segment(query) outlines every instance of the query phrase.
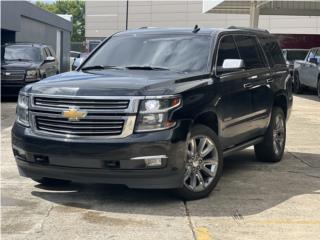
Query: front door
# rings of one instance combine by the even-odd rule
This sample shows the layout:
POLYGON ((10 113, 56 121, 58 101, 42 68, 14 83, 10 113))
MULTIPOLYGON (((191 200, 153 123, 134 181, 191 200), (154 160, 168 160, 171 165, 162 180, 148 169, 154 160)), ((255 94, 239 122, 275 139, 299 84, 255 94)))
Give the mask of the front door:
POLYGON ((250 122, 248 121, 253 111, 250 90, 245 84, 245 82, 248 77, 247 72, 243 69, 238 69, 225 71, 222 67, 224 60, 229 59, 240 59, 240 57, 232 35, 227 35, 220 38, 218 49, 218 54, 215 68, 218 79, 219 93, 221 94, 220 99, 217 105, 218 113, 221 120, 220 125, 221 134, 220 135, 223 148, 226 149, 237 145, 250 139, 250 128, 251 130, 250 122))
POLYGON ((246 120, 249 125, 248 132, 251 139, 261 136, 263 132, 268 124, 273 101, 273 93, 270 84, 272 80, 269 67, 266 59, 262 49, 258 40, 255 36, 245 35, 236 35, 235 38, 237 44, 241 59, 244 59, 245 68, 248 76, 247 77, 244 84, 247 88, 247 92, 250 94, 252 103, 252 111, 246 120))
POLYGON ((317 88, 317 82, 319 74, 320 55, 320 49, 314 49, 314 53, 313 58, 316 58, 317 60, 317 65, 316 63, 312 63, 308 61, 306 64, 306 69, 305 67, 306 73, 306 77, 305 75, 306 80, 305 80, 307 84, 306 85, 313 88, 317 88))
POLYGON ((316 49, 311 49, 313 50, 310 50, 308 55, 306 59, 301 65, 300 74, 299 73, 300 81, 304 86, 312 87, 312 82, 314 73, 314 69, 316 66, 315 64, 310 62, 311 57, 312 58, 315 58, 316 54, 316 49))

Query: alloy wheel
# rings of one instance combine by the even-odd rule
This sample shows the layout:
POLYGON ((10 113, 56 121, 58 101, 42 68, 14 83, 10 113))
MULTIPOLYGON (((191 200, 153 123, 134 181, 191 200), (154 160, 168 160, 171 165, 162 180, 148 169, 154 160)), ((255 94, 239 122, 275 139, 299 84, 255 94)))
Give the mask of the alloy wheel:
POLYGON ((205 190, 212 182, 217 175, 218 165, 218 152, 213 140, 208 137, 204 135, 198 135, 190 138, 188 142, 188 147, 187 158, 185 167, 184 182, 185 187, 194 192, 199 192, 205 190))
POLYGON ((282 151, 284 146, 285 138, 285 132, 284 121, 283 117, 279 114, 280 115, 277 115, 275 119, 275 123, 273 131, 273 144, 274 150, 276 155, 279 155, 282 151))

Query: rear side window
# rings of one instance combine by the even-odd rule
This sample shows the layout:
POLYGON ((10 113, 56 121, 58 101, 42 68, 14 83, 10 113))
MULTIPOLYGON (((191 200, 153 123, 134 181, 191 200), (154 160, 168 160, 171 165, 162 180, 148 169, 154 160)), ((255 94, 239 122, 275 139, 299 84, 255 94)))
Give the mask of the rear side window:
POLYGON ((271 67, 272 67, 275 65, 284 65, 285 63, 284 57, 283 55, 280 47, 276 40, 275 40, 271 38, 262 38, 260 39, 262 46, 262 47, 265 52, 268 59, 268 61, 271 67))
POLYGON ((244 62, 246 69, 260 68, 265 67, 265 64, 261 55, 260 49, 257 41, 255 37, 251 36, 235 35, 235 40, 241 57, 244 61, 244 62))
POLYGON ((222 73, 221 72, 223 63, 225 59, 240 59, 240 57, 233 38, 232 36, 226 36, 222 38, 219 45, 217 62, 216 69, 218 74, 222 73))

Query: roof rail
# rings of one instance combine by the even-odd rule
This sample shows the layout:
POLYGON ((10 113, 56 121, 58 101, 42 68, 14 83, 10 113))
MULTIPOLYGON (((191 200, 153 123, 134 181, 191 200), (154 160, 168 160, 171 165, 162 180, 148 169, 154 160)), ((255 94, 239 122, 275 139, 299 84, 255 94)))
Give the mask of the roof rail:
POLYGON ((226 29, 236 29, 243 30, 252 31, 261 32, 270 33, 269 31, 265 29, 254 28, 242 27, 234 26, 230 26, 226 29))
POLYGON ((138 29, 152 29, 157 28, 159 27, 154 27, 142 26, 144 27, 135 28, 138 29))

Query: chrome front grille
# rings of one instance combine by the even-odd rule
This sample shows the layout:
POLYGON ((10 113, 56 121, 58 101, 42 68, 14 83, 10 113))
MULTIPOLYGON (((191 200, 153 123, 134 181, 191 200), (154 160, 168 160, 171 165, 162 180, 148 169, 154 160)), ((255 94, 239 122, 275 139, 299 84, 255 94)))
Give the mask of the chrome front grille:
POLYGON ((68 108, 71 106, 76 106, 82 109, 109 109, 107 110, 114 109, 124 109, 128 108, 129 102, 129 100, 123 99, 111 100, 113 99, 84 99, 62 98, 60 99, 58 98, 38 97, 34 97, 34 105, 38 106, 47 107, 58 108, 65 109, 63 108, 68 108))
POLYGON ((108 136, 121 135, 123 128, 124 124, 124 120, 100 119, 83 119, 75 122, 71 122, 63 118, 44 117, 35 116, 36 124, 38 130, 50 132, 60 134, 74 135, 81 136, 108 136))
POLYGON ((94 140, 110 138, 122 138, 128 136, 133 132, 136 116, 138 109, 139 101, 142 97, 97 97, 99 96, 86 97, 78 96, 70 97, 63 96, 31 95, 30 117, 32 129, 36 134, 53 136, 53 137, 73 140, 77 139, 82 141, 92 139, 94 140), (86 115, 80 119, 72 120, 64 116, 64 112, 70 109, 75 109, 86 112, 86 115))
POLYGON ((25 77, 25 70, 2 70, 1 76, 1 80, 8 81, 24 81, 25 77))

